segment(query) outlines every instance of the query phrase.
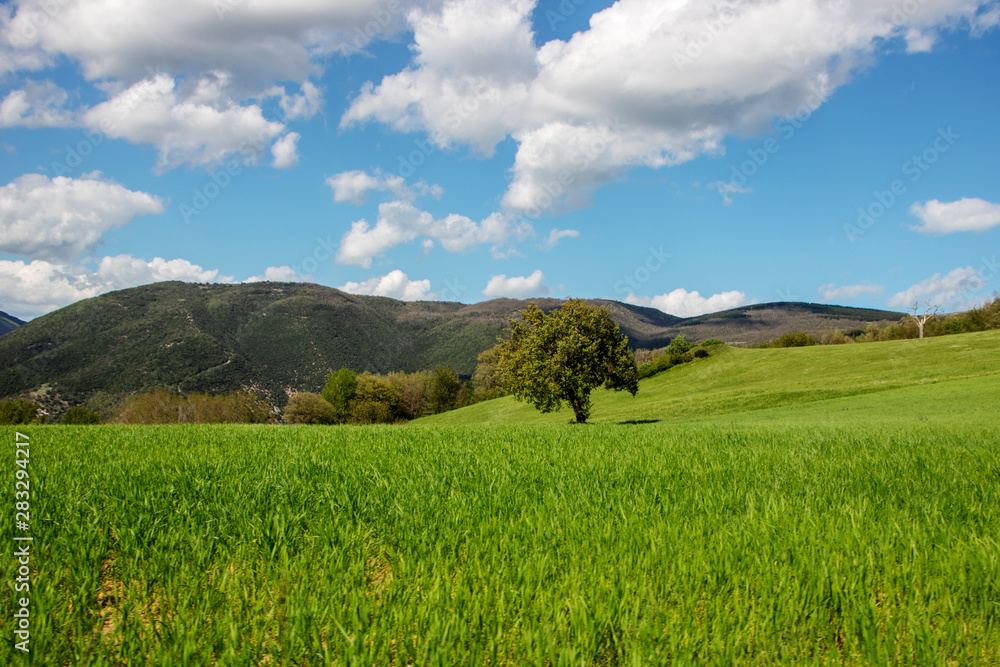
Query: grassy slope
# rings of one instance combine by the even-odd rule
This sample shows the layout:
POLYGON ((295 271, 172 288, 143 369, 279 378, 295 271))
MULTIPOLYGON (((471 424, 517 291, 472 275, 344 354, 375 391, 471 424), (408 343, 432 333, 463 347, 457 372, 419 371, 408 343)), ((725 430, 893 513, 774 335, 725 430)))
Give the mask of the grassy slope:
MULTIPOLYGON (((997 424, 996 404, 1000 394, 1000 330, 927 339, 865 344, 765 350, 730 349, 717 356, 672 369, 642 382, 635 399, 627 394, 599 391, 594 394, 592 422, 662 421, 707 421, 715 423, 745 423, 778 420, 807 424, 905 423, 931 420, 941 422, 954 421, 957 407, 970 419, 997 424)), ((529 405, 506 397, 418 421, 430 424, 523 423, 562 423, 572 418, 566 411, 543 415, 529 405)))

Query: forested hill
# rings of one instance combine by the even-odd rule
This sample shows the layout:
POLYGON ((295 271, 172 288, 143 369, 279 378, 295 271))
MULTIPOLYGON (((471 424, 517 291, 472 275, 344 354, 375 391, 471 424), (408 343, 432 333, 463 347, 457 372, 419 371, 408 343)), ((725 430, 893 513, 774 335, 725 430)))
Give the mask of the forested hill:
MULTIPOLYGON (((200 284, 166 282, 114 292, 84 300, 30 321, 0 337, 0 398, 22 395, 41 389, 63 401, 99 409, 115 406, 127 395, 156 388, 217 392, 245 389, 257 391, 274 404, 283 405, 290 390, 318 390, 329 372, 345 365, 357 371, 413 371, 449 363, 459 374, 472 375, 478 353, 492 346, 510 318, 530 302, 502 298, 471 305, 441 302, 405 302, 383 297, 355 296, 327 287, 304 283, 200 284)), ((900 318, 901 314, 808 304, 766 304, 688 319, 614 301, 592 300, 608 307, 635 349, 662 347, 681 332, 691 340, 719 338, 732 342, 768 339, 790 330, 815 332, 862 327, 869 322, 900 318)), ((559 299, 535 300, 545 311, 560 306, 559 299)))

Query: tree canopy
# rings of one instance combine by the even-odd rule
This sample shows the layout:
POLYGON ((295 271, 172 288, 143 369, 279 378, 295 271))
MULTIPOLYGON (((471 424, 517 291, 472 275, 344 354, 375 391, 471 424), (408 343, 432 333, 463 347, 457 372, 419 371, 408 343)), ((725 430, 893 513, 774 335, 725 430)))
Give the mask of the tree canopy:
POLYGON ((627 390, 634 396, 638 390, 638 375, 634 357, 629 348, 627 338, 623 335, 606 307, 596 308, 579 299, 570 299, 559 309, 546 315, 533 301, 528 309, 521 311, 521 318, 510 320, 510 335, 508 339, 501 338, 496 348, 497 372, 504 387, 518 399, 530 402, 543 413, 560 409, 564 401, 573 409, 577 423, 584 423, 589 416, 591 407, 590 392, 601 385, 613 390, 627 390))

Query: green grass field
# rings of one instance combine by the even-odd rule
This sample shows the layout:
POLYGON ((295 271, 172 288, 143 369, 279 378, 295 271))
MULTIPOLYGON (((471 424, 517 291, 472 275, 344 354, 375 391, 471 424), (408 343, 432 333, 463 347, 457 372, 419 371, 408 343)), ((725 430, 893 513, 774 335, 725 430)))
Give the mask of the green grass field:
MULTIPOLYGON (((395 427, 189 426, 22 427, 31 441, 31 660, 38 665, 897 665, 994 665, 1000 663, 1000 431, 997 421, 999 334, 987 333, 920 341, 786 350, 736 350, 644 381, 638 395, 597 395, 593 425, 568 425, 569 413, 544 416, 506 399, 395 427)), ((0 611, 3 629, 0 664, 27 662, 13 646, 16 559, 6 557, 0 611)), ((7 511, 14 515, 14 428, 3 428, 7 511)), ((10 519, 1 525, 6 554, 18 532, 10 519)))
MULTIPOLYGON (((725 349, 720 355, 675 367, 642 382, 636 398, 626 393, 595 391, 592 418, 593 423, 618 423, 640 421, 723 423, 791 422, 804 424, 855 425, 862 421, 872 424, 916 424, 932 421, 946 425, 971 420, 1000 428, 1000 330, 917 340, 783 349, 725 349)), ((530 405, 509 397, 418 420, 419 424, 453 424, 566 423, 573 418, 570 410, 541 414, 530 405)))

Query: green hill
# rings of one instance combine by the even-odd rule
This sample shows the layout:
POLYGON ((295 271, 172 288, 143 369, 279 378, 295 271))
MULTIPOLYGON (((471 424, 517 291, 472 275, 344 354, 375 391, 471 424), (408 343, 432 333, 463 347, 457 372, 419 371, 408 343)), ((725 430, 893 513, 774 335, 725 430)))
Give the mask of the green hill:
MULTIPOLYGON (((727 349, 718 355, 673 368, 641 382, 637 397, 603 390, 595 392, 592 422, 676 422, 693 421, 742 424, 765 421, 825 424, 952 422, 957 419, 987 422, 1000 426, 1000 330, 923 339, 874 343, 775 349, 727 349)), ((519 423, 563 423, 573 416, 565 410, 543 415, 529 405, 507 397, 419 420, 415 423, 440 424, 519 423)))
POLYGON ((0 335, 6 334, 24 324, 25 322, 4 312, 0 311, 0 335))
MULTIPOLYGON (((244 389, 256 391, 273 404, 283 406, 290 391, 319 391, 327 374, 345 365, 359 372, 415 371, 449 363, 460 375, 472 375, 478 353, 492 346, 511 318, 530 302, 502 298, 472 305, 440 302, 405 302, 383 297, 356 296, 323 286, 299 283, 262 283, 231 285, 165 282, 106 294, 76 303, 33 320, 0 337, 0 398, 31 395, 51 414, 59 414, 67 405, 81 405, 107 413, 131 394, 162 388, 216 393, 244 389)), ((658 348, 683 332, 691 341, 717 337, 733 342, 768 339, 790 330, 822 331, 862 327, 872 321, 897 320, 902 314, 810 304, 773 304, 748 307, 687 320, 652 309, 606 300, 590 301, 608 307, 634 348, 658 348)), ((553 298, 536 300, 547 311, 562 304, 553 298)))

